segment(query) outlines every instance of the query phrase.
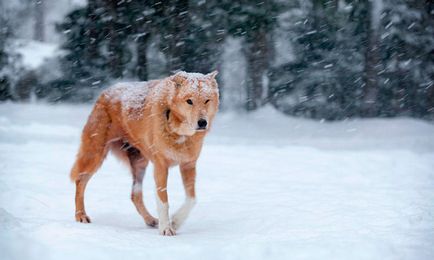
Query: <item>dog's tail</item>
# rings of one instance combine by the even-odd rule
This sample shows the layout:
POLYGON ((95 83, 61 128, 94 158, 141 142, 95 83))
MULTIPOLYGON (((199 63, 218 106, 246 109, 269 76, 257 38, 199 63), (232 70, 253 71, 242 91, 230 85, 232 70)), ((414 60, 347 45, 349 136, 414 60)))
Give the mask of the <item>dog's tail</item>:
POLYGON ((81 138, 81 143, 77 157, 70 174, 71 181, 76 181, 83 175, 92 175, 101 165, 107 154, 108 147, 107 146, 107 141, 109 128, 111 121, 110 117, 106 110, 106 107, 101 97, 95 105, 91 113, 83 130, 81 138))

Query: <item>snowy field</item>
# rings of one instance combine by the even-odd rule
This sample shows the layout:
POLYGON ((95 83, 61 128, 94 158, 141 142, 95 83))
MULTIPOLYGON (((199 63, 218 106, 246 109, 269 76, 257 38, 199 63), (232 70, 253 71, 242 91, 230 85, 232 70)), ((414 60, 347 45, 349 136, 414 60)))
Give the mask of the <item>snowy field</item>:
MULTIPOLYGON (((90 106, 62 105, 58 106, 2 104, 0 108, 0 256, 1 260, 18 259, 102 259, 362 259, 434 259, 434 124, 407 118, 391 119, 354 120, 332 123, 285 117, 269 108, 247 115, 231 113, 220 113, 205 144, 198 166, 198 203, 191 216, 175 237, 160 237, 157 230, 146 227, 130 200, 131 179, 126 168, 111 156, 91 181, 86 194, 87 212, 94 222, 90 225, 76 223, 74 219, 74 186, 68 177, 79 143, 80 132, 90 110, 90 106)), ((172 169, 168 187, 172 212, 183 203, 183 192, 178 169, 172 169)), ((152 213, 156 215, 152 175, 149 167, 144 187, 145 202, 152 213)))

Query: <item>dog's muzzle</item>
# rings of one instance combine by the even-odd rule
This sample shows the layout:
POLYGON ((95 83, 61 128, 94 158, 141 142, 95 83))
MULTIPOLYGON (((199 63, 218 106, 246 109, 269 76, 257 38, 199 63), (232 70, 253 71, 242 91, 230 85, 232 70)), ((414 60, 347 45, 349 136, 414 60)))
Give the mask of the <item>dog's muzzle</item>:
POLYGON ((206 130, 207 126, 208 125, 207 120, 203 119, 199 119, 201 120, 198 120, 197 125, 198 126, 196 130, 206 130))

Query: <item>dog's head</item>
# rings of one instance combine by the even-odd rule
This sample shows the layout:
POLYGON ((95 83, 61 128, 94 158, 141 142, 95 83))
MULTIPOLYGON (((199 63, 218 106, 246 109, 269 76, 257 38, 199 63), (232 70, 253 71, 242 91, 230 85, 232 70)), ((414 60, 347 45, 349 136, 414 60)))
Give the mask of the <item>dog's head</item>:
POLYGON ((175 89, 175 94, 169 102, 168 119, 170 116, 169 125, 171 130, 180 135, 184 135, 191 136, 198 132, 207 131, 218 109, 219 101, 219 96, 218 85, 215 78, 218 72, 214 71, 208 74, 179 72, 169 78, 175 89))

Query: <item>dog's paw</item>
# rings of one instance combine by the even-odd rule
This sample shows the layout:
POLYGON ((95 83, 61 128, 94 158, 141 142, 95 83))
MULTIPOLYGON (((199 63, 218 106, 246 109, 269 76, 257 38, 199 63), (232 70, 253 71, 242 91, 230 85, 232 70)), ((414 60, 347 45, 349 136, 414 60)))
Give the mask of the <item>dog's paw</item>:
POLYGON ((189 215, 190 212, 194 206, 195 206, 196 202, 194 198, 187 198, 185 202, 172 217, 171 220, 172 218, 171 226, 176 230, 178 230, 185 221, 189 215))
POLYGON ((175 236, 176 234, 175 229, 174 229, 171 227, 166 227, 168 228, 160 229, 160 235, 167 236, 175 236))
POLYGON ((183 221, 181 219, 177 219, 174 215, 172 222, 171 221, 171 226, 172 226, 174 230, 178 230, 182 224, 183 221))
POLYGON ((152 227, 158 227, 158 223, 159 223, 158 219, 151 216, 146 218, 145 217, 145 222, 147 226, 152 227))
POLYGON ((85 214, 86 213, 80 212, 75 215, 76 221, 82 223, 91 223, 90 217, 85 214))

